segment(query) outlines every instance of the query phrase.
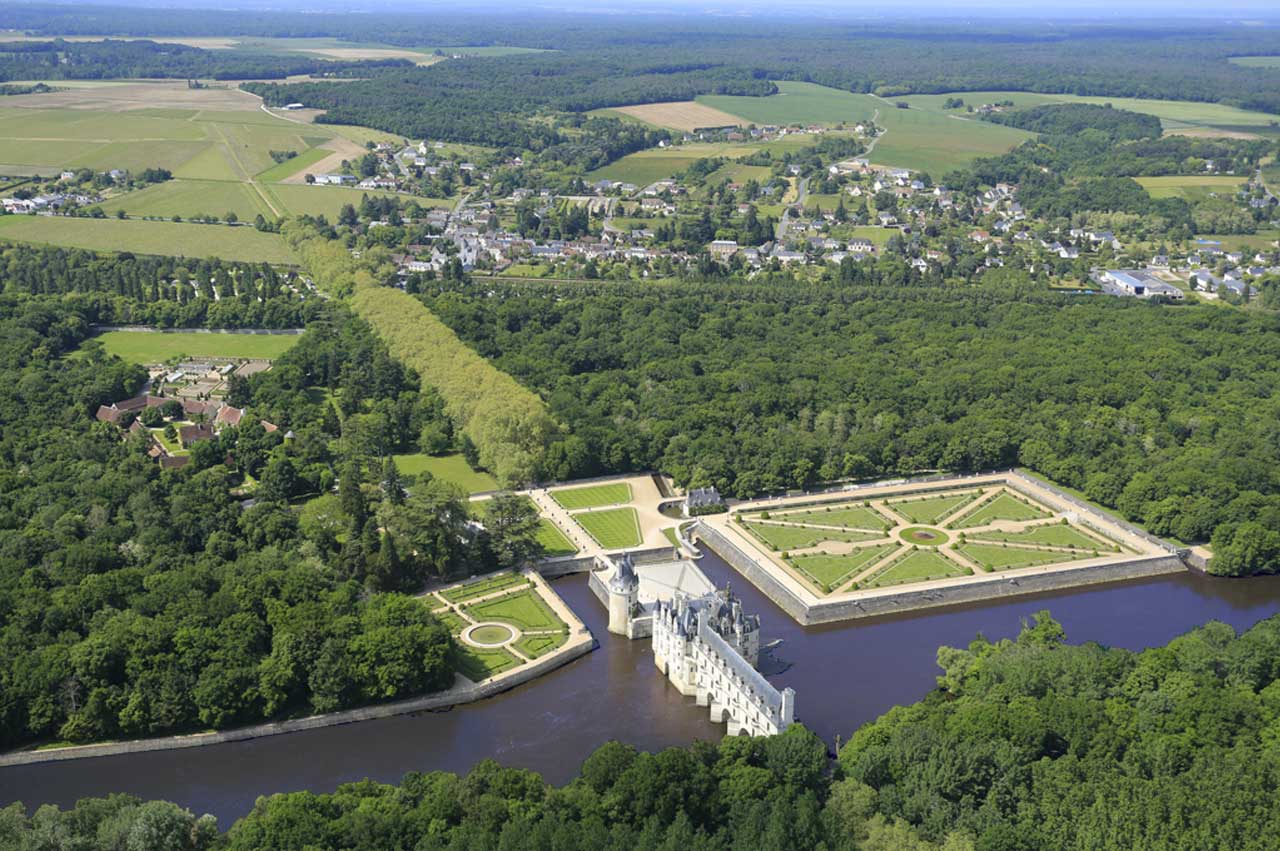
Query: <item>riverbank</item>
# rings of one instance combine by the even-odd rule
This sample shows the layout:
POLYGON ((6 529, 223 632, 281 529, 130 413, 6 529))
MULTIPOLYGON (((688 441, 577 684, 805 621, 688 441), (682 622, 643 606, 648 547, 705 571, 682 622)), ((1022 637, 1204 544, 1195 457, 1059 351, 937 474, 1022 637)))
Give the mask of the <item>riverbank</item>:
POLYGON ((221 731, 15 752, 0 754, 0 767, 6 767, 218 745, 423 712, 440 711, 490 698, 535 679, 569 663, 592 651, 598 645, 589 628, 556 593, 542 576, 533 571, 525 572, 560 618, 569 624, 570 634, 566 643, 546 656, 475 684, 456 674, 455 686, 442 692, 386 703, 221 731))

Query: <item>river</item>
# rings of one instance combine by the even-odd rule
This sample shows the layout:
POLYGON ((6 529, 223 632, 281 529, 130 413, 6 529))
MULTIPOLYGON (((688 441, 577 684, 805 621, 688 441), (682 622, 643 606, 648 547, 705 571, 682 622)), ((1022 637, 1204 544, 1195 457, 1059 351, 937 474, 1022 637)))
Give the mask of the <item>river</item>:
MULTIPOLYGON (((538 680, 490 700, 444 712, 398 717, 229 744, 0 769, 0 807, 19 799, 31 810, 44 802, 68 806, 80 798, 118 792, 174 801, 197 812, 216 815, 224 829, 250 809, 259 795, 302 789, 327 792, 341 783, 366 777, 393 783, 406 772, 438 769, 464 772, 484 758, 540 771, 552 783, 566 782, 595 747, 613 738, 650 750, 722 736, 724 727, 710 724, 706 711, 678 694, 653 667, 647 641, 630 642, 606 633, 606 614, 587 587, 585 574, 555 581, 554 587, 601 641, 598 650, 538 680)), ((793 621, 711 552, 699 564, 718 586, 730 580, 748 610, 762 615, 762 642, 783 639, 773 654, 786 668, 769 676, 773 684, 797 689, 797 718, 830 742, 896 705, 921 699, 934 685, 936 648, 943 644, 964 646, 980 631, 990 639, 1016 634, 1020 620, 1045 607, 1063 624, 1071 642, 1092 641, 1135 649, 1159 644, 1205 621, 1216 618, 1241 629, 1280 611, 1280 577, 1229 581, 1188 574, 859 622, 804 628, 793 621)))

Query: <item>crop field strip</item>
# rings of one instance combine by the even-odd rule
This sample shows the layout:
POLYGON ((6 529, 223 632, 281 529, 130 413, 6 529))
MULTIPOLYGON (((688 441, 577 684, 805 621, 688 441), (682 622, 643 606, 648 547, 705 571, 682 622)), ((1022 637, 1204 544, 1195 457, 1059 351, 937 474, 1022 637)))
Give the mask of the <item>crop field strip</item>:
POLYGON ((260 232, 249 226, 236 227, 155 221, 78 218, 57 216, 20 216, 0 216, 0 241, 7 240, 65 246, 111 252, 128 251, 138 254, 181 256, 292 265, 297 264, 297 258, 280 234, 260 232))

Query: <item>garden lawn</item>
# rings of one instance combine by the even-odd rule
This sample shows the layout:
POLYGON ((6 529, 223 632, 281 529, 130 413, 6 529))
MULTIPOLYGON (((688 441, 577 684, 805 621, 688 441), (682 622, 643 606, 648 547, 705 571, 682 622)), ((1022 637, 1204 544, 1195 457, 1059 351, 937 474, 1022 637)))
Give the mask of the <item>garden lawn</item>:
POLYGON ((893 525, 873 508, 860 506, 841 507, 837 506, 829 509, 816 509, 793 513, 779 514, 772 515, 772 519, 786 522, 807 523, 826 526, 838 526, 857 529, 878 530, 888 525, 893 525))
POLYGON ((860 571, 891 552, 898 545, 890 544, 858 549, 847 555, 809 555, 792 557, 788 561, 793 567, 807 578, 823 593, 829 593, 860 571))
POLYGON ((1001 492, 997 496, 951 524, 951 528, 957 529, 978 527, 1002 520, 1013 521, 1023 521, 1047 518, 1051 516, 1049 512, 1039 507, 1027 503, 1005 492, 1001 492))
POLYGON ((622 508, 584 512, 573 515, 574 520, 602 547, 607 550, 623 549, 638 546, 642 541, 637 514, 633 508, 622 508))
POLYGON ((214 333, 123 331, 109 331, 91 338, 101 343, 107 352, 130 362, 145 364, 160 363, 179 358, 235 358, 276 359, 291 348, 301 339, 300 335, 276 334, 214 333))
POLYGON ((0 217, 0 239, 65 246, 103 251, 127 251, 139 254, 180 256, 293 265, 297 263, 296 257, 279 234, 260 232, 249 226, 208 225, 172 222, 15 215, 0 217))
POLYGON ((1078 560, 1082 558, 1082 554, 1039 550, 1022 549, 1017 547, 968 542, 956 550, 987 569, 1000 570, 1078 560))
POLYGON ((1068 525, 1059 523, 1031 527, 1019 532, 1007 532, 991 531, 971 534, 973 539, 1014 543, 1028 543, 1067 547, 1089 551, 1119 551, 1119 547, 1112 542, 1103 542, 1068 525))
POLYGON ((775 524, 746 522, 742 525, 765 544, 775 550, 805 549, 826 541, 837 542, 860 542, 886 537, 882 532, 869 533, 851 530, 845 531, 818 529, 807 527, 773 525, 775 524))
POLYGON ((577 548, 557 525, 547 518, 539 518, 539 526, 537 534, 537 541, 542 545, 545 557, 554 557, 571 555, 577 552, 577 548))
POLYGON ((464 676, 473 682, 478 682, 518 666, 523 662, 503 648, 481 649, 457 643, 454 647, 456 669, 464 676))
POLYGON ((965 575, 969 575, 969 570, 931 550, 921 550, 912 553, 877 573, 860 586, 869 588, 889 586, 965 575))
POLYGON ((936 525, 939 521, 955 512, 968 503, 978 498, 978 492, 967 493, 893 501, 885 503, 891 510, 906 517, 914 523, 925 525, 936 525))
POLYGON ((562 507, 569 511, 629 503, 632 498, 632 492, 629 484, 625 482, 615 482, 596 485, 556 490, 549 492, 553 499, 562 507))
POLYGON ((440 596, 447 601, 453 603, 460 603, 510 588, 523 587, 528 585, 528 580, 521 575, 508 572, 503 572, 439 592, 440 596))
POLYGON ((471 494, 497 490, 498 486, 497 481, 488 473, 471 468, 462 454, 457 454, 442 456, 433 456, 422 453, 393 455, 398 470, 403 474, 418 476, 425 472, 435 477, 455 484, 471 494))
POLYGON ((526 635, 515 642, 514 647, 518 650, 531 658, 538 658, 562 646, 568 639, 568 634, 563 632, 558 633, 526 635))
POLYGON ((546 630, 567 631, 568 627, 551 609, 549 605, 532 589, 525 589, 493 599, 482 601, 466 607, 466 613, 474 620, 507 623, 523 631, 546 630))

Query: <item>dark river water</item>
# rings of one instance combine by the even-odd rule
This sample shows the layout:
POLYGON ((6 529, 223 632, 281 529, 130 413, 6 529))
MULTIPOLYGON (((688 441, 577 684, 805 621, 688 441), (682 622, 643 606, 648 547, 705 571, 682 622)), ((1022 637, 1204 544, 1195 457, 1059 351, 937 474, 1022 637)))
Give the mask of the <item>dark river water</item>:
MULTIPOLYGON (((200 813, 213 813, 225 828, 249 810, 259 795, 302 789, 327 792, 343 782, 367 778, 394 783, 406 772, 438 769, 464 772, 484 757, 536 770, 555 783, 567 782, 594 748, 613 738, 650 750, 722 736, 724 727, 710 724, 706 713, 669 686, 652 665, 648 641, 631 642, 606 633, 606 615, 581 575, 557 580, 554 586, 600 641, 599 649, 559 670, 498 697, 450 711, 392 718, 223 745, 0 769, 0 807, 19 799, 31 810, 46 802, 67 806, 79 798, 117 792, 171 800, 200 813)), ((941 644, 966 645, 978 632, 994 639, 1015 634, 1020 620, 1045 607, 1064 625, 1071 642, 1091 641, 1134 649, 1160 644, 1205 621, 1216 618, 1241 629, 1280 611, 1280 577, 1225 581, 1191 574, 831 626, 802 628, 711 552, 700 564, 717 586, 730 579, 749 610, 761 614, 763 642, 783 639, 773 654, 784 669, 768 678, 777 685, 796 688, 798 718, 830 743, 897 704, 917 701, 935 685, 935 651, 941 644)))

